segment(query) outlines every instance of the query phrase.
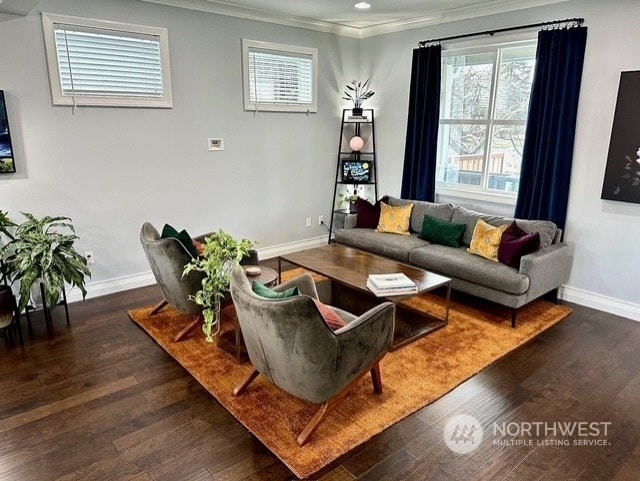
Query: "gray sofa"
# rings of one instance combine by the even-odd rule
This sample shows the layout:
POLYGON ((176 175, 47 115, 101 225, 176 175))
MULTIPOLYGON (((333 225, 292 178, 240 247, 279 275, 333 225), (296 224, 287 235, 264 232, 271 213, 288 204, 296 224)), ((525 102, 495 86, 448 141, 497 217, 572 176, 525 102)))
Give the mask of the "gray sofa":
POLYGON ((519 226, 527 232, 540 232, 541 249, 534 253, 523 256, 518 270, 501 263, 492 261, 467 252, 477 220, 481 219, 494 226, 510 224, 514 219, 480 213, 452 204, 440 204, 387 197, 387 204, 395 206, 413 203, 410 225, 411 236, 375 232, 372 228, 355 228, 357 215, 337 215, 334 221, 336 242, 354 247, 426 269, 452 278, 452 288, 511 308, 511 320, 514 327, 518 308, 552 291, 556 293, 563 281, 568 255, 568 246, 560 241, 562 231, 553 222, 541 220, 516 220, 519 226), (434 244, 418 238, 426 214, 444 220, 466 224, 462 247, 457 248, 434 244))

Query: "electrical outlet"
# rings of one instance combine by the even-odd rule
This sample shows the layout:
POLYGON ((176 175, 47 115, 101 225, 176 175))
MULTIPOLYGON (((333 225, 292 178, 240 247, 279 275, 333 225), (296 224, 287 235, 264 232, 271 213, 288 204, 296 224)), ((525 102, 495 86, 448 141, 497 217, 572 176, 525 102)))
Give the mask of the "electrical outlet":
POLYGON ((321 225, 324 223, 324 216, 322 215, 321 214, 318 218, 318 224, 321 225))
POLYGON ((87 251, 84 253, 86 260, 86 264, 89 265, 93 265, 95 262, 93 251, 87 251))
POLYGON ((310 228, 312 225, 312 219, 311 217, 307 217, 306 220, 306 228, 310 228))

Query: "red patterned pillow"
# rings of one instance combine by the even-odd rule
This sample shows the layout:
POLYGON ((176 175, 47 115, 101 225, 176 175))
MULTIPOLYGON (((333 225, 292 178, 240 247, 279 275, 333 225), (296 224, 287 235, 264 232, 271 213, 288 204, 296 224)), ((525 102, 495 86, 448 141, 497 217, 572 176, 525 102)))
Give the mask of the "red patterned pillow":
POLYGON ((519 270, 521 257, 528 254, 535 252, 540 249, 540 236, 539 232, 529 233, 520 228, 514 220, 503 233, 501 239, 498 252, 498 261, 519 270))
POLYGON ((328 326, 334 331, 343 327, 347 324, 345 322, 332 308, 318 300, 314 299, 315 304, 323 317, 328 326))

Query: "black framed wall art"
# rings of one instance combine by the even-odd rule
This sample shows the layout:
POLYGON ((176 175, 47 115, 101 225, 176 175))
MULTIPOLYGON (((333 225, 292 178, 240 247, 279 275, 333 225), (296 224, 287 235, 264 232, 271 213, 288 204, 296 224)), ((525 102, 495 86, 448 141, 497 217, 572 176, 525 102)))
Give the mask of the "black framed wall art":
POLYGON ((621 73, 617 100, 608 155, 604 178, 601 199, 636 203, 640 203, 640 71, 627 71, 621 73))
POLYGON ((0 89, 0 174, 5 173, 12 173, 16 172, 13 154, 13 149, 10 132, 7 110, 5 100, 4 91, 0 89))

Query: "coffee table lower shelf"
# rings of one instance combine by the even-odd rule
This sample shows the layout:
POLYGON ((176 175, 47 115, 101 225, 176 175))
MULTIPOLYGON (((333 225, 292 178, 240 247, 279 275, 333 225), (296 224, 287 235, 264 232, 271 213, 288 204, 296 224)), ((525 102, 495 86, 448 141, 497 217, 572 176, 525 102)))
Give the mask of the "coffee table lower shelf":
MULTIPOLYGON (((446 283, 447 290, 444 319, 436 317, 401 303, 401 299, 391 301, 395 303, 396 311, 395 318, 394 339, 390 351, 392 352, 444 327, 448 324, 451 285, 446 283)), ((361 315, 371 308, 387 300, 383 298, 379 298, 370 293, 365 294, 348 286, 336 282, 332 282, 331 290, 332 294, 331 304, 354 314, 361 315)))

